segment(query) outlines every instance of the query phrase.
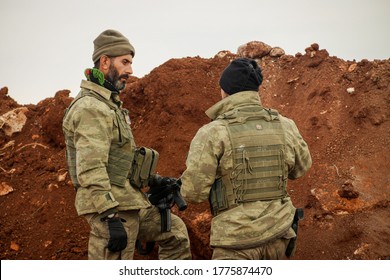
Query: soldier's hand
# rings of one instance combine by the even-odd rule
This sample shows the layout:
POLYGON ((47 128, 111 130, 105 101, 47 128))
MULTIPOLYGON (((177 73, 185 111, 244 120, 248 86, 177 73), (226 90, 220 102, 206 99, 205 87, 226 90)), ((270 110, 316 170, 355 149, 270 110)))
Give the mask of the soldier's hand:
POLYGON ((112 217, 114 218, 107 219, 110 237, 107 248, 112 252, 117 252, 121 251, 126 248, 127 244, 127 234, 122 223, 120 218, 118 217, 112 217))
POLYGON ((149 185, 152 189, 155 188, 159 188, 167 186, 175 183, 176 181, 176 179, 171 177, 163 177, 158 174, 154 174, 150 179, 149 181, 149 185))

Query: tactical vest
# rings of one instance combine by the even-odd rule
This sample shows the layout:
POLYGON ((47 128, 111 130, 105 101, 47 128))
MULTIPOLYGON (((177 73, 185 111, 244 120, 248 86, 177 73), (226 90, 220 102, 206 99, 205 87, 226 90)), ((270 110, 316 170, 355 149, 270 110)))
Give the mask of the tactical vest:
MULTIPOLYGON (((134 153, 135 145, 130 127, 126 120, 128 117, 128 110, 119 107, 110 100, 107 100, 99 95, 86 90, 83 90, 72 102, 68 108, 66 109, 64 119, 72 106, 80 99, 86 96, 93 97, 106 104, 111 110, 115 111, 116 120, 118 124, 119 136, 119 141, 111 143, 108 160, 107 171, 111 184, 123 187, 125 186, 126 179, 129 177, 129 173, 131 169, 134 153)), ((72 141, 65 138, 67 147, 66 154, 70 177, 76 189, 81 186, 80 185, 77 178, 76 165, 76 150, 72 141)))
POLYGON ((220 178, 213 184, 210 194, 210 201, 211 209, 214 215, 245 202, 271 200, 283 198, 287 195, 286 186, 287 188, 288 169, 285 160, 285 153, 286 149, 285 136, 277 110, 265 109, 260 106, 246 106, 221 115, 216 119, 222 122, 226 126, 232 146, 233 168, 222 174, 218 174, 220 178))

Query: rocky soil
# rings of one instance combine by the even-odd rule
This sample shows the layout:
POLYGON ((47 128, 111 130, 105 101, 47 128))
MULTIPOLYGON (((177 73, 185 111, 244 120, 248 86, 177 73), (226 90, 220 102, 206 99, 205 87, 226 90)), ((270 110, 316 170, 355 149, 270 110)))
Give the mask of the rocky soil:
MULTIPOLYGON (((122 99, 129 110, 134 134, 137 144, 152 147, 160 152, 158 171, 161 175, 177 177, 184 171, 186 154, 191 140, 200 126, 210 121, 203 112, 220 99, 218 83, 219 75, 231 59, 240 56, 255 58, 263 70, 264 81, 259 90, 264 106, 277 109, 282 114, 294 120, 309 145, 313 160, 313 167, 303 178, 289 182, 289 193, 297 207, 305 208, 305 219, 300 223, 298 248, 294 259, 365 259, 390 259, 390 74, 390 59, 370 61, 348 61, 332 56, 315 44, 294 55, 285 54, 282 48, 273 48, 264 43, 254 41, 239 47, 236 53, 221 51, 212 58, 190 57, 169 60, 142 78, 131 78, 122 99)), ((64 142, 61 125, 64 110, 73 99, 66 90, 60 91, 36 104, 20 105, 13 100, 7 88, 2 87, 0 94, 0 259, 87 259, 88 226, 83 218, 78 217, 74 208, 75 193, 67 171, 64 142)), ((210 259, 212 250, 209 246, 210 216, 208 202, 197 205, 192 204, 183 212, 173 211, 183 218, 191 235, 193 259, 210 259)), ((154 252, 148 256, 135 255, 139 259, 156 259, 158 255, 154 252)))

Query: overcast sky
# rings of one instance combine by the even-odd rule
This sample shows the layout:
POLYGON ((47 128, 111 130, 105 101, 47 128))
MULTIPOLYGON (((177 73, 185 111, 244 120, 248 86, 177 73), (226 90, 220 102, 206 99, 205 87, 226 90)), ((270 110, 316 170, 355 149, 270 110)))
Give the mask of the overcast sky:
POLYGON ((235 53, 239 46, 250 41, 261 41, 273 47, 279 46, 291 55, 301 52, 312 43, 318 43, 321 49, 327 49, 331 56, 336 56, 345 60, 380 59, 390 59, 390 0, 281 0, 277 1, 263 0, 160 0, 111 0, 67 0, 63 1, 49 0, 0 0, 0 88, 7 86, 9 90, 9 95, 20 104, 35 104, 48 97, 53 97, 58 90, 65 89, 71 90, 71 96, 75 96, 78 92, 84 69, 92 66, 93 40, 105 29, 116 29, 129 38, 136 50, 133 68, 135 76, 142 77, 171 58, 177 58, 198 56, 209 59, 222 50, 228 50, 235 53))

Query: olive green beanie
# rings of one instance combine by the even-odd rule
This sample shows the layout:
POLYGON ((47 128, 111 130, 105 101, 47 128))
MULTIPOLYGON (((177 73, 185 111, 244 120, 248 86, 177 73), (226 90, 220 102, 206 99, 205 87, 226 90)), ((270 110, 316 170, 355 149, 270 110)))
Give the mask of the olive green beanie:
POLYGON ((119 32, 115 30, 107 30, 103 32, 93 41, 94 45, 94 51, 92 57, 94 64, 98 61, 102 55, 105 55, 113 57, 125 55, 130 54, 134 57, 135 53, 134 47, 130 44, 129 40, 125 37, 119 32))

